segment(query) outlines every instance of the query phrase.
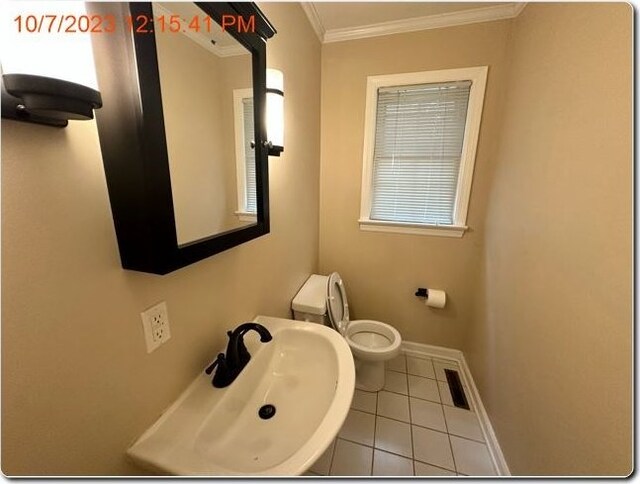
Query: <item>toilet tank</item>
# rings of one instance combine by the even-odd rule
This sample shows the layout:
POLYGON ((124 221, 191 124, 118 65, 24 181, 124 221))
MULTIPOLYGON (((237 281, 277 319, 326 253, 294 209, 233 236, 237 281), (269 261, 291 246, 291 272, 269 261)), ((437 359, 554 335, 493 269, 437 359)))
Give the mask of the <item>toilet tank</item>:
POLYGON ((297 293, 292 302, 292 308, 295 320, 319 323, 322 324, 328 324, 327 310, 326 305, 326 296, 328 277, 320 275, 312 274, 307 280, 297 293))

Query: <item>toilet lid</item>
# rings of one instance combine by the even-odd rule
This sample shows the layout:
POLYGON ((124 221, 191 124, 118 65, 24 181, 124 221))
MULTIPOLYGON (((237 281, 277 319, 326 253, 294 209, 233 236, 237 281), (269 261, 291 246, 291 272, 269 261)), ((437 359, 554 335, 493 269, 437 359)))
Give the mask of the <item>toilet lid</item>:
POLYGON ((338 332, 343 333, 349 322, 349 313, 346 292, 343 281, 337 272, 333 272, 328 276, 327 291, 327 310, 331 324, 338 332))

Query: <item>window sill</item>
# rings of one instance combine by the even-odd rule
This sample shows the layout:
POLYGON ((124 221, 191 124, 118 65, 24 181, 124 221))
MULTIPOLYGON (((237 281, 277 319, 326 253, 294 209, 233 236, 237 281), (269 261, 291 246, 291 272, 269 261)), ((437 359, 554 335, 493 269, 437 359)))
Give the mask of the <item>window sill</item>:
POLYGON ((360 229, 366 231, 397 233, 419 235, 426 235, 448 237, 461 238, 468 227, 460 225, 438 225, 418 224, 398 222, 393 222, 364 219, 359 220, 360 229))
POLYGON ((241 222, 256 222, 257 220, 257 214, 255 213, 240 211, 236 211, 235 214, 241 222))

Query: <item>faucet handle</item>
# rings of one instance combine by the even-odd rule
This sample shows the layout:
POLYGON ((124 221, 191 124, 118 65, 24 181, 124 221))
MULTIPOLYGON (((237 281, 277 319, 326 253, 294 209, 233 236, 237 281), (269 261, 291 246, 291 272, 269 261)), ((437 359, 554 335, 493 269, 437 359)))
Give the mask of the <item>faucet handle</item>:
POLYGON ((210 365, 205 369, 205 373, 209 375, 213 372, 214 368, 219 365, 222 366, 226 366, 225 356, 224 353, 219 353, 216 358, 211 365, 210 365))

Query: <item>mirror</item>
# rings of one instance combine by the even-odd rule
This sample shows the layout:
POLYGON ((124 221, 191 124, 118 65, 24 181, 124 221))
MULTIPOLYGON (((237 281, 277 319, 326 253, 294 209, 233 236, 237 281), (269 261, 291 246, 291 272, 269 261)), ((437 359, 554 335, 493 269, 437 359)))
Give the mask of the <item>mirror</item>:
POLYGON ((266 42, 276 31, 255 4, 246 2, 149 3, 89 2, 87 14, 105 18, 112 17, 124 27, 106 35, 94 35, 92 40, 103 107, 96 114, 101 150, 120 255, 123 268, 157 274, 165 274, 269 233, 269 208, 267 150, 265 117, 266 99, 266 42), (227 19, 226 31, 219 26, 227 19))
POLYGON ((179 2, 152 3, 153 13, 157 25, 154 29, 156 44, 177 239, 179 246, 256 223, 256 177, 254 149, 250 145, 255 139, 253 117, 253 91, 251 53, 217 23, 206 20, 206 14, 193 3, 179 2))

